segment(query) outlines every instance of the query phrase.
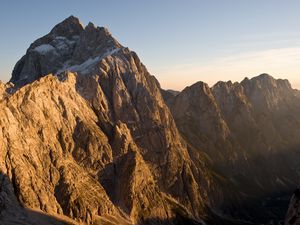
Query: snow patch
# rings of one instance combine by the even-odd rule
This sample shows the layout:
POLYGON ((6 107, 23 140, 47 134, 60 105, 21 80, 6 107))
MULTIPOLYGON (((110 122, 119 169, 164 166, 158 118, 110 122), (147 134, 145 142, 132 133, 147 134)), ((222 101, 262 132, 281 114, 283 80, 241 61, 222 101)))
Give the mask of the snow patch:
POLYGON ((33 50, 43 55, 53 51, 58 51, 55 53, 66 54, 75 46, 75 45, 79 38, 79 36, 73 36, 70 40, 65 37, 61 36, 57 36, 49 43, 51 44, 43 44, 34 48, 33 50))
POLYGON ((91 70, 91 68, 97 64, 100 60, 110 55, 112 55, 119 51, 120 49, 121 48, 117 48, 108 51, 102 55, 94 58, 90 58, 85 61, 81 64, 77 65, 74 65, 70 66, 70 61, 66 62, 62 69, 58 70, 55 74, 59 74, 65 71, 76 72, 78 72, 82 74, 88 74, 91 70))
POLYGON ((112 55, 116 53, 121 49, 119 48, 114 48, 116 49, 109 50, 100 57, 103 58, 104 58, 110 55, 112 55))
POLYGON ((58 52, 63 55, 65 54, 69 54, 70 52, 74 47, 78 39, 72 37, 72 40, 67 39, 66 37, 58 36, 51 42, 51 45, 55 47, 58 52))
POLYGON ((55 50, 55 49, 52 45, 48 44, 44 44, 39 46, 38 46, 33 49, 35 51, 39 53, 45 55, 43 54, 47 54, 47 53, 55 50))
POLYGON ((74 65, 68 68, 69 71, 75 72, 79 72, 83 74, 85 74, 89 72, 89 68, 90 68, 96 64, 100 59, 100 57, 95 57, 97 58, 90 58, 81 64, 79 65, 74 65))

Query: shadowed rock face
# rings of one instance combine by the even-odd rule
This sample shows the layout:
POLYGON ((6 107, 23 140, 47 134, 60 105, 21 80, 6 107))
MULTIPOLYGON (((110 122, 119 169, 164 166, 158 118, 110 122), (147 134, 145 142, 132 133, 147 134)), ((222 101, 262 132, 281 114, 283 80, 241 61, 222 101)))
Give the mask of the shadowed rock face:
POLYGON ((207 192, 201 187, 212 185, 209 177, 209 173, 203 165, 196 167, 191 159, 185 143, 180 137, 172 117, 161 96, 158 83, 148 72, 135 53, 121 46, 105 28, 95 27, 92 23, 84 28, 76 17, 70 17, 54 27, 50 33, 34 42, 16 65, 11 80, 15 87, 11 87, 9 94, 0 86, 3 98, 0 102, 0 170, 7 175, 12 184, 15 198, 26 208, 40 210, 51 215, 64 215, 78 222, 89 224, 175 224, 179 221, 193 221, 193 224, 200 224, 207 192))
POLYGON ((300 223, 300 207, 299 203, 300 199, 300 189, 298 188, 297 188, 294 193, 293 197, 291 199, 287 214, 285 220, 285 225, 296 225, 300 223))
POLYGON ((263 74, 250 80, 246 78, 241 83, 219 82, 210 89, 207 84, 200 82, 186 88, 180 93, 168 100, 170 108, 179 130, 187 142, 197 152, 205 152, 211 160, 216 171, 224 177, 218 181, 224 186, 222 191, 225 199, 222 203, 227 211, 233 205, 246 204, 267 195, 275 195, 293 191, 297 183, 298 177, 297 173, 300 157, 300 101, 287 80, 277 80, 266 74, 263 74))
POLYGON ((71 16, 53 28, 50 33, 32 43, 28 49, 25 56, 20 59, 14 68, 12 75, 11 82, 18 86, 22 86, 50 73, 56 74, 68 70, 76 72, 87 73, 92 69, 99 60, 119 50, 122 46, 114 39, 106 28, 101 27, 97 27, 90 23, 85 28, 76 17, 71 16))

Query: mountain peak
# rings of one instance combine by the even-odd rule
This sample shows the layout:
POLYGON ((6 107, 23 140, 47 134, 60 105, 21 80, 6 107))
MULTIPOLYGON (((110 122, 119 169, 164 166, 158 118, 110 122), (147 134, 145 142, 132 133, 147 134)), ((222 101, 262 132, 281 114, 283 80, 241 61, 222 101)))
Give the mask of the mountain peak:
POLYGON ((187 88, 192 89, 196 89, 205 90, 209 89, 209 88, 208 84, 205 83, 201 81, 199 81, 195 83, 189 87, 187 88))
POLYGON ((97 27, 91 21, 85 28, 78 18, 70 16, 57 25, 46 35, 38 39, 31 44, 26 53, 18 62, 14 68, 11 79, 10 81, 18 86, 22 86, 50 73, 56 74, 68 70, 72 72, 81 72, 86 74, 90 73, 101 59, 113 54, 117 53, 119 49, 123 47, 116 39, 114 39, 108 29, 103 27, 97 27))
POLYGON ((58 36, 69 37, 76 35, 80 35, 80 33, 84 30, 84 26, 83 25, 78 18, 71 15, 71 16, 67 18, 58 24, 51 30, 50 34, 58 36))
POLYGON ((185 88, 181 93, 182 93, 187 96, 191 99, 193 98, 198 99, 203 97, 203 96, 207 97, 212 98, 212 95, 211 90, 208 84, 201 81, 198 81, 192 85, 185 88))
POLYGON ((244 86, 247 87, 250 85, 251 87, 258 86, 261 88, 267 89, 272 88, 276 88, 281 87, 286 89, 289 90, 291 89, 291 85, 288 80, 284 79, 276 79, 272 76, 266 73, 264 73, 250 79, 246 78, 240 83, 244 86))
POLYGON ((84 29, 85 32, 90 33, 98 33, 98 35, 100 35, 104 37, 106 36, 107 37, 112 37, 112 35, 109 31, 108 28, 104 27, 99 27, 94 24, 95 23, 89 22, 87 26, 84 29))
POLYGON ((261 74, 257 76, 252 78, 251 80, 258 80, 262 81, 271 80, 275 80, 274 77, 273 77, 270 75, 266 73, 262 73, 264 74, 261 74))
POLYGON ((95 23, 89 22, 87 26, 85 27, 86 31, 88 29, 97 29, 97 27, 93 24, 95 23))
POLYGON ((232 86, 233 84, 231 80, 227 81, 218 81, 217 83, 213 85, 212 89, 220 87, 226 87, 227 88, 232 86))

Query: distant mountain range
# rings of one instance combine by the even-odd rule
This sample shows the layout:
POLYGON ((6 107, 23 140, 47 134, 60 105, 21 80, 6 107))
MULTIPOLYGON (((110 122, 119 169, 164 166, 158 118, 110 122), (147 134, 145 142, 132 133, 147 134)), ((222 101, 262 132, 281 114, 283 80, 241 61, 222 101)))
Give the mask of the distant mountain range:
MULTIPOLYGON (((300 92, 293 89, 287 80, 277 80, 266 73, 251 79, 245 78, 241 83, 219 82, 212 87, 202 82, 197 82, 180 92, 162 89, 155 77, 150 74, 134 52, 118 43, 106 28, 98 27, 91 23, 84 27, 76 17, 71 16, 57 25, 46 35, 33 42, 14 68, 10 82, 6 84, 0 83, 0 221, 2 225, 24 224, 100 224, 176 225, 181 224, 275 224, 284 219, 289 200, 299 181, 300 143, 300 92)), ((286 224, 297 224, 298 191, 291 201, 286 224)))

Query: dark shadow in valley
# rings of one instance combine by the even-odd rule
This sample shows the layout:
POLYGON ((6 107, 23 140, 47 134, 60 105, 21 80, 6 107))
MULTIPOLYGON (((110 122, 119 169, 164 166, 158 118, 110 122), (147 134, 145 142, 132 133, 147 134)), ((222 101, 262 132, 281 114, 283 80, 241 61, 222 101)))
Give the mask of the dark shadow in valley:
POLYGON ((294 150, 280 153, 274 153, 267 155, 254 157, 248 160, 248 165, 244 165, 245 170, 240 169, 241 163, 231 169, 236 173, 225 172, 218 168, 216 169, 218 173, 222 174, 225 182, 220 182, 219 184, 224 192, 224 199, 221 205, 217 207, 221 213, 227 216, 241 220, 250 221, 254 224, 279 224, 283 223, 289 204, 290 199, 299 184, 299 169, 300 155, 299 151, 294 150))
POLYGON ((189 218, 186 218, 178 215, 172 219, 167 219, 153 218, 145 220, 137 224, 138 225, 204 225, 206 224, 200 221, 189 218))

